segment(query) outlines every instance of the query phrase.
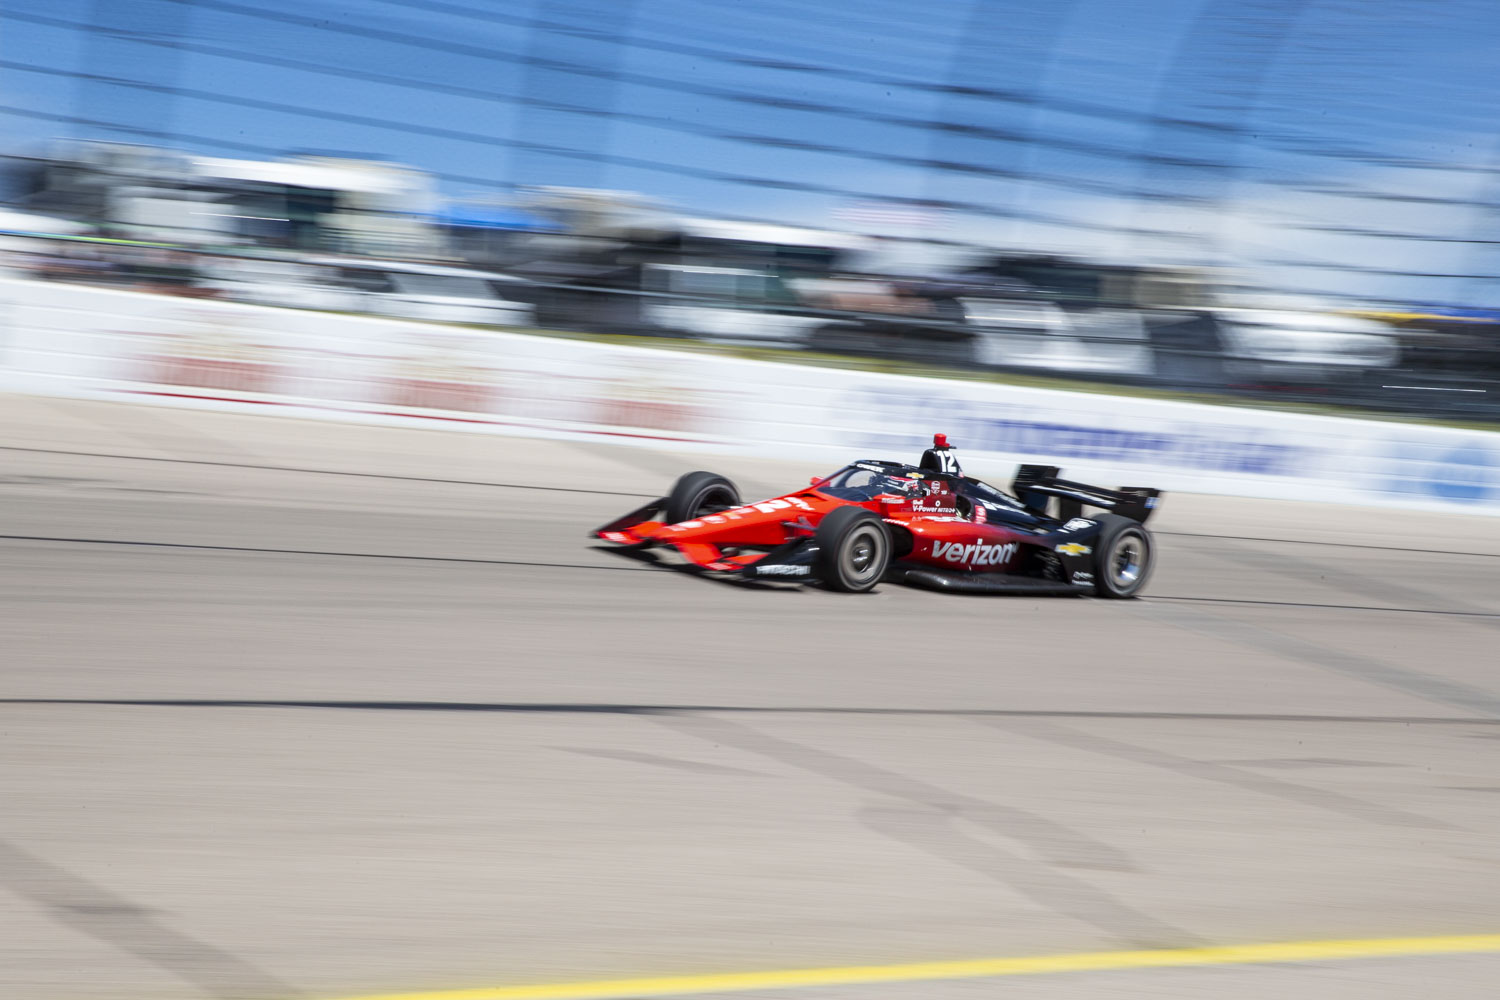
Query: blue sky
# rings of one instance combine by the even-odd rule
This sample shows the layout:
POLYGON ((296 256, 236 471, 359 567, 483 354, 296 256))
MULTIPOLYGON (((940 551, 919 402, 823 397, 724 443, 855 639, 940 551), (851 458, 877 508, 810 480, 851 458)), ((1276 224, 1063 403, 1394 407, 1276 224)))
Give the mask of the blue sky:
POLYGON ((1103 0, 799 3, 788 0, 588 0, 544 3, 465 0, 7 0, 0 10, 0 106, 32 114, 0 111, 0 151, 25 150, 49 136, 108 134, 55 116, 114 121, 169 133, 181 149, 251 158, 302 149, 382 156, 444 174, 443 192, 457 199, 505 192, 507 184, 551 183, 637 191, 694 212, 836 226, 851 204, 877 198, 945 202, 922 227, 893 230, 940 238, 1168 261, 1242 265, 1264 283, 1360 296, 1482 301, 1491 296, 1480 280, 1391 276, 1386 270, 1438 275, 1487 274, 1497 262, 1486 246, 1500 196, 1500 151, 1491 123, 1500 10, 1485 2, 1302 0, 1103 0), (79 81, 78 71, 181 89, 179 94, 79 81), (618 83, 556 64, 618 69, 618 83), (85 32, 65 22, 148 34, 85 32), (575 157, 540 152, 537 146, 575 149, 575 157), (613 109, 613 118, 558 108, 613 109), (537 17, 564 30, 533 30, 537 17), (182 50, 158 43, 182 34, 182 50))

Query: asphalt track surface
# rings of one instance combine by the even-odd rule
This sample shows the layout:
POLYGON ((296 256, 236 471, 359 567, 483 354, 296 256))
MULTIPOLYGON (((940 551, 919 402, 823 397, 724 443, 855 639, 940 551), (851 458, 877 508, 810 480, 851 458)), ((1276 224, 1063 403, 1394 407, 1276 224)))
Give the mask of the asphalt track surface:
MULTIPOLYGON (((1423 938, 1500 932, 1500 520, 1171 495, 1158 515, 1159 569, 1143 601, 962 597, 887 586, 868 596, 716 583, 594 549, 585 530, 659 493, 677 473, 704 466, 733 475, 750 495, 779 493, 823 469, 586 442, 567 444, 107 404, 0 398, 0 803, 0 995, 26 1000, 142 1000, 324 998, 574 982, 1345 939, 1423 938)), ((879 1000, 977 997, 1493 997, 1500 940, 1478 954, 1416 955, 1395 945, 1337 961, 1100 970, 938 980, 913 975, 876 985, 803 980, 734 995, 879 1000)), ((703 996, 723 979, 677 979, 703 996)))

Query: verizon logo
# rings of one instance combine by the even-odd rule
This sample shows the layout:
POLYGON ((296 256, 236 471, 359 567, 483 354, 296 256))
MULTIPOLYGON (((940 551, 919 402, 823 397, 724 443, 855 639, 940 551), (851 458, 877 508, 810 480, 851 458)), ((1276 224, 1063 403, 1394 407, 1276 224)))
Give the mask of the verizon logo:
POLYGON ((934 542, 931 555, 935 558, 955 563, 965 563, 976 566, 1006 564, 1018 553, 1017 543, 988 544, 981 539, 972 543, 954 542, 934 542))

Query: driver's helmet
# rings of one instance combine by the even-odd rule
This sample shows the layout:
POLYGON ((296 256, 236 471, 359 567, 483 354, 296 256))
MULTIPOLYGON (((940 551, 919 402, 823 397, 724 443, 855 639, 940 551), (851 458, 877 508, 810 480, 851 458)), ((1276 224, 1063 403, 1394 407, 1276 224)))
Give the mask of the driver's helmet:
POLYGON ((950 445, 945 434, 938 433, 933 436, 933 446, 922 453, 919 468, 957 475, 963 475, 954 450, 950 445))

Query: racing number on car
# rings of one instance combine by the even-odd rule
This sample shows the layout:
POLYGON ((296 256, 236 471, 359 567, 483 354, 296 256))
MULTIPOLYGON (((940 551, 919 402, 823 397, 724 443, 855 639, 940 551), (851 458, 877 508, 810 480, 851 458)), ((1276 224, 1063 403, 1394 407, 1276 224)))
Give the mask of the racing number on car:
POLYGON ((935 454, 938 459, 940 466, 940 471, 944 473, 959 474, 960 470, 956 456, 948 449, 935 450, 935 454))

